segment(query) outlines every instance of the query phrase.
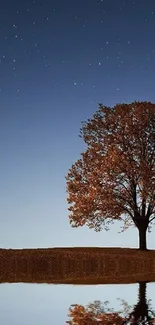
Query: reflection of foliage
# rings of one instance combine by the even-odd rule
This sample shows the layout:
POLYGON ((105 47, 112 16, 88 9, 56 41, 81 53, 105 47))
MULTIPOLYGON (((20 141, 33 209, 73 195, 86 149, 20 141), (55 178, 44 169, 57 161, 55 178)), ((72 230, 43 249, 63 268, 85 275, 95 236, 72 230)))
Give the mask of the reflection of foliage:
POLYGON ((104 325, 102 324, 109 325, 114 324, 118 325, 121 324, 122 319, 123 318, 117 314, 119 313, 112 312, 111 313, 109 308, 104 308, 104 306, 102 306, 100 301, 94 301, 96 302, 90 304, 85 308, 84 306, 80 305, 72 305, 69 309, 69 317, 73 319, 71 320, 66 322, 67 324, 72 325, 97 325, 99 324, 104 325))
POLYGON ((123 308, 123 314, 125 319, 127 316, 128 315, 132 312, 133 309, 131 305, 130 307, 129 304, 123 299, 118 298, 119 302, 120 301, 123 308))
POLYGON ((114 313, 114 309, 108 307, 108 302, 101 303, 100 301, 96 301, 92 303, 85 307, 77 304, 73 305, 69 308, 69 312, 68 316, 72 319, 66 322, 66 323, 70 325, 114 325, 112 324, 119 325, 136 325, 140 324, 147 325, 151 325, 155 324, 155 312, 151 311, 150 300, 148 302, 146 299, 146 283, 142 281, 139 285, 138 303, 133 308, 127 304, 128 303, 121 299, 122 310, 114 313))

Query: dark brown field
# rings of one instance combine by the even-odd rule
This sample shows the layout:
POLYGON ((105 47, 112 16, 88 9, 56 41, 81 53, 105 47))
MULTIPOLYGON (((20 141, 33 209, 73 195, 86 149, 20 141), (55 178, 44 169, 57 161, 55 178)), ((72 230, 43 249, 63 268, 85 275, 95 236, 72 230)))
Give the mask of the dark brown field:
POLYGON ((98 248, 76 247, 74 248, 58 248, 36 249, 0 249, 0 283, 9 282, 48 283, 81 284, 127 283, 146 281, 155 281, 155 250, 149 250, 144 252, 136 249, 118 248, 98 248))

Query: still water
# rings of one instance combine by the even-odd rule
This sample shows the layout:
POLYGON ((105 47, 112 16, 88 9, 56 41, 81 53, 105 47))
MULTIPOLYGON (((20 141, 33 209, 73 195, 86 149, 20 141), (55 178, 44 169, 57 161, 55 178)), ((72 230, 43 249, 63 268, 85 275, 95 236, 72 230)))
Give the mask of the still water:
POLYGON ((59 325, 66 324, 66 321, 70 320, 74 325, 83 324, 78 320, 82 317, 86 318, 88 324, 95 324, 91 321, 95 320, 97 324, 115 324, 112 313, 116 312, 117 324, 155 324, 155 283, 151 283, 110 285, 64 285, 42 284, 36 284, 18 283, 12 284, 8 283, 0 284, 0 324, 5 325, 43 325, 59 325), (70 306, 72 310, 72 317, 68 316, 70 306), (76 313, 76 322, 72 322, 76 313), (140 321, 142 317, 145 322, 140 321), (81 311, 81 316, 78 315, 81 311), (87 307, 89 304, 89 310, 87 307))

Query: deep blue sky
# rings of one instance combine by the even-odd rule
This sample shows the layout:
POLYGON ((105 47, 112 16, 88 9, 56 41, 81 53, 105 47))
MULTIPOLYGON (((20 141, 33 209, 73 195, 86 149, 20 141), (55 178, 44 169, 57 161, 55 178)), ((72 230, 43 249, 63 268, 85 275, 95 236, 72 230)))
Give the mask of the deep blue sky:
MULTIPOLYGON (((1 1, 0 20, 0 151, 1 155, 0 164, 0 247, 13 248, 67 246, 137 246, 138 238, 136 229, 130 230, 118 236, 119 224, 115 224, 109 232, 96 233, 88 228, 74 229, 69 226, 66 198, 65 176, 72 164, 80 157, 80 153, 84 150, 84 143, 78 136, 82 121, 90 117, 97 110, 99 101, 110 106, 120 102, 130 102, 136 100, 146 100, 155 102, 155 1, 151 0, 88 0, 54 0, 34 1, 7 0, 1 1)), ((148 244, 150 248, 155 248, 153 232, 149 236, 148 244)))

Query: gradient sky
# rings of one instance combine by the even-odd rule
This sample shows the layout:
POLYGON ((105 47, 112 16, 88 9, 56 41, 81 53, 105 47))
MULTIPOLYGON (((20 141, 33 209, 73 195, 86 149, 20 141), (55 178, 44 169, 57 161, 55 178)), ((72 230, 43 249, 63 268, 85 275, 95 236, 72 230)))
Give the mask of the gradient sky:
MULTIPOLYGON (((0 174, 0 247, 7 248, 25 248, 65 246, 108 246, 137 247, 138 241, 138 233, 136 229, 127 230, 124 234, 118 234, 120 224, 118 222, 107 232, 96 233, 86 227, 74 229, 69 226, 68 218, 65 176, 69 168, 80 156, 85 147, 83 141, 78 136, 82 121, 90 117, 98 108, 98 102, 110 106, 123 102, 128 103, 135 100, 140 101, 145 100, 155 102, 155 0, 48 0, 40 1, 2 0, 0 14, 0 174)), ((148 248, 155 248, 153 231, 148 237, 148 248)))

